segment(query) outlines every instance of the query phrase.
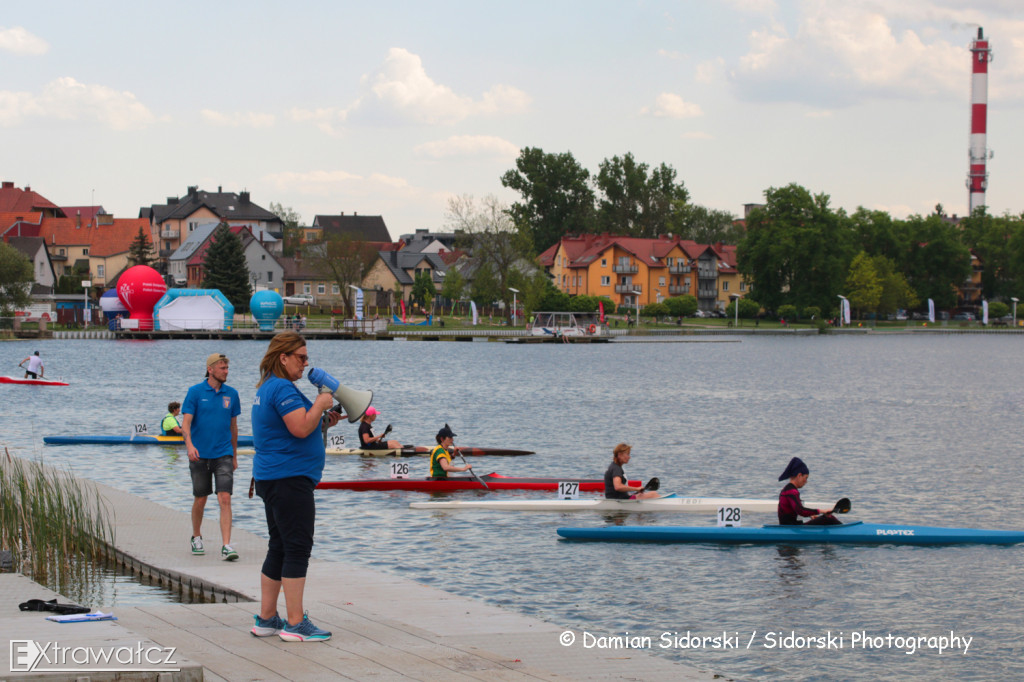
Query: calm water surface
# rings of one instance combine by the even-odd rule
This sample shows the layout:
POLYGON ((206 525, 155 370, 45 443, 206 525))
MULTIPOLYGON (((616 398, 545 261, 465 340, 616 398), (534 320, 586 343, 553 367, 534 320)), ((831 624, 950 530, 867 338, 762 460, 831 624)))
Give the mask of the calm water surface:
MULTIPOLYGON (((802 456, 812 472, 804 497, 854 500, 851 520, 997 528, 1021 528, 1016 495, 1024 486, 1019 420, 1024 404, 1024 338, 1014 335, 942 336, 743 338, 741 342, 515 346, 495 343, 312 342, 311 359, 354 388, 373 388, 381 428, 390 422, 399 441, 430 445, 440 425, 450 423, 461 444, 533 449, 539 454, 525 458, 474 458, 477 471, 544 476, 601 476, 619 440, 633 444, 632 476, 660 476, 663 490, 687 494, 774 498, 781 486, 775 479, 792 455, 802 456)), ((714 523, 701 516, 414 511, 406 506, 424 493, 319 492, 316 556, 364 564, 554 622, 590 636, 649 636, 655 653, 739 679, 1024 679, 1022 547, 920 547, 617 545, 559 542, 554 529, 567 525, 714 523), (947 637, 951 634, 973 638, 968 652, 852 647, 853 636, 947 637), (662 634, 730 637, 740 648, 690 650, 658 647, 662 634), (842 649, 765 647, 788 633, 811 638, 842 637, 842 649)), ((50 374, 71 380, 71 388, 0 387, 0 441, 22 456, 37 456, 187 513, 191 505, 190 487, 184 451, 159 447, 43 447, 43 435, 128 433, 132 421, 157 425, 169 401, 182 399, 189 385, 202 380, 205 356, 219 350, 231 357, 230 381, 242 396, 241 432, 249 434, 248 412, 265 343, 188 341, 51 341, 0 343, 12 375, 19 360, 38 348, 50 374)), ((387 462, 330 457, 324 479, 388 477, 387 462)), ((260 502, 238 494, 234 506, 236 525, 265 535, 260 502)), ((357 430, 346 424, 335 430, 354 443, 357 430)), ((426 475, 426 460, 414 460, 414 475, 426 475)), ((770 521, 769 515, 748 515, 747 525, 770 521)), ((237 477, 247 482, 252 468, 246 460, 237 477)), ((182 552, 187 552, 189 528, 182 526, 182 552)))

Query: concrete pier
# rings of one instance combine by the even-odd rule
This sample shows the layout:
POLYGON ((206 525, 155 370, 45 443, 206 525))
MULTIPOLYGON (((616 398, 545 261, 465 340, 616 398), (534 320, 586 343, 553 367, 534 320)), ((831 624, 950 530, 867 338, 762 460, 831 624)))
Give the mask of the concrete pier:
MULTIPOLYGON (((40 644, 57 641, 63 647, 130 646, 174 651, 175 672, 86 671, 83 664, 63 672, 41 673, 11 669, 13 646, 1 647, 0 674, 1 679, 92 680, 335 680, 708 680, 721 678, 639 650, 601 650, 561 645, 560 638, 568 629, 394 576, 349 564, 315 560, 311 563, 304 601, 312 621, 334 634, 328 642, 288 643, 276 637, 255 638, 250 633, 259 594, 259 574, 266 546, 265 538, 234 528, 231 541, 241 558, 231 563, 221 561, 212 536, 205 556, 191 556, 188 546, 189 516, 102 484, 87 482, 97 487, 115 519, 117 556, 136 571, 216 599, 218 603, 113 607, 117 621, 59 624, 43 619, 48 613, 18 611, 17 603, 32 598, 49 599, 56 596, 22 575, 0 574, 0 605, 6 617, 0 621, 0 640, 31 640, 40 644)), ((283 596, 278 609, 284 614, 283 596)))

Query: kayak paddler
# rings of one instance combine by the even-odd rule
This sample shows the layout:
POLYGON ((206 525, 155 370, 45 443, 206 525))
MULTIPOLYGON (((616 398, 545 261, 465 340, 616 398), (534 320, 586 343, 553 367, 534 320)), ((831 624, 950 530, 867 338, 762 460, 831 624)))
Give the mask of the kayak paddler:
POLYGON ((779 494, 778 515, 779 525, 841 525, 842 522, 835 518, 830 510, 810 509, 803 506, 801 501, 800 490, 806 483, 809 475, 809 470, 806 464, 798 457, 793 457, 782 474, 778 478, 779 482, 788 479, 789 481, 779 494), (802 516, 811 518, 805 524, 798 518, 802 516))
POLYGON ((167 436, 182 435, 182 431, 178 416, 180 413, 180 402, 173 401, 168 404, 168 412, 161 422, 161 435, 167 436))
POLYGON ((641 499, 659 497, 660 493, 652 490, 645 491, 642 486, 630 486, 622 466, 630 461, 631 451, 631 446, 625 443, 619 443, 613 449, 613 461, 606 471, 604 476, 605 486, 605 499, 641 499))
POLYGON ((452 463, 452 457, 455 450, 453 442, 455 435, 446 423, 436 435, 437 446, 432 449, 430 455, 430 474, 431 480, 447 480, 449 472, 460 472, 470 470, 473 466, 467 463, 463 466, 457 466, 452 463))

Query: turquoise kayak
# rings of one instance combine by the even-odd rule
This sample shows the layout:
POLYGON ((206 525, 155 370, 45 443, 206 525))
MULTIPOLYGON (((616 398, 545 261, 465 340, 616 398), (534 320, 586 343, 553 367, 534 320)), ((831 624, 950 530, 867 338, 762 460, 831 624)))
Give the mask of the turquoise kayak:
POLYGON ((860 521, 832 526, 791 526, 767 525, 760 527, 722 527, 648 526, 565 527, 556 529, 559 536, 571 540, 623 542, 694 543, 777 543, 782 544, 825 543, 934 545, 939 544, 1014 544, 1024 542, 1024 530, 997 530, 865 523, 860 521))
MULTIPOLYGON (((151 445, 155 444, 172 445, 184 445, 184 439, 180 436, 152 436, 144 435, 132 437, 125 435, 112 435, 106 436, 99 435, 95 436, 49 436, 43 438, 44 444, 55 445, 80 445, 84 444, 101 445, 151 445)), ((249 435, 245 436, 239 434, 237 446, 242 447, 253 447, 253 437, 249 435)))

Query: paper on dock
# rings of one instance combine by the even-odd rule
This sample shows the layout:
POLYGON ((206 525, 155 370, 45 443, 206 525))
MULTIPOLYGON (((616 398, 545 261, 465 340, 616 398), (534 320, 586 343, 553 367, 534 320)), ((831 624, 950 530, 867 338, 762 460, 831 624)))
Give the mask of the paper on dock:
POLYGON ((96 612, 81 614, 57 615, 49 616, 45 619, 61 623, 82 622, 92 621, 113 620, 118 619, 111 613, 96 612))

